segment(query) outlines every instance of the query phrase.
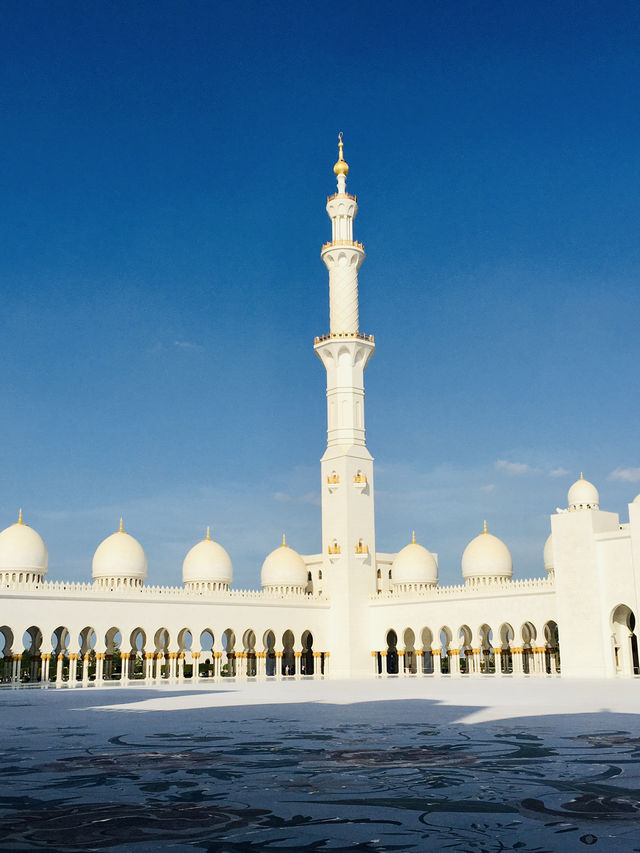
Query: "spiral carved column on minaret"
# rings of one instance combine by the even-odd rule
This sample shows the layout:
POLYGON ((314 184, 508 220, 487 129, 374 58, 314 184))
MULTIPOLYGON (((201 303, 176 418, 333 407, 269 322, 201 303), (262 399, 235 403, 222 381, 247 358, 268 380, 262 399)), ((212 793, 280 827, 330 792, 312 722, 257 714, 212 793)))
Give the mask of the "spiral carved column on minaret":
POLYGON ((330 269, 330 330, 332 334, 339 333, 352 333, 357 332, 359 327, 358 304, 358 275, 356 266, 340 266, 330 269))

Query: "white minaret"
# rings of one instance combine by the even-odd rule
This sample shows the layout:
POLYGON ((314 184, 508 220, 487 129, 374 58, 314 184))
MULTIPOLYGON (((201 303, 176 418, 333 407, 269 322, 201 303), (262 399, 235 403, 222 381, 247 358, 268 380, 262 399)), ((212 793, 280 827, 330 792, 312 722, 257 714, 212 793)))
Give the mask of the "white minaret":
POLYGON ((353 240, 353 223, 358 209, 356 197, 346 192, 346 179, 349 168, 343 157, 342 133, 339 137, 339 158, 333 169, 337 179, 337 193, 328 197, 326 209, 332 223, 332 240, 322 247, 321 257, 329 272, 330 300, 330 333, 315 339, 315 351, 324 364, 327 374, 327 407, 328 415, 327 448, 321 460, 322 494, 322 540, 325 586, 331 597, 330 668, 333 677, 369 677, 372 670, 367 598, 376 591, 375 536, 373 482, 373 460, 366 446, 364 418, 364 370, 375 348, 373 336, 360 333, 358 315, 358 270, 365 256, 363 245, 353 240))

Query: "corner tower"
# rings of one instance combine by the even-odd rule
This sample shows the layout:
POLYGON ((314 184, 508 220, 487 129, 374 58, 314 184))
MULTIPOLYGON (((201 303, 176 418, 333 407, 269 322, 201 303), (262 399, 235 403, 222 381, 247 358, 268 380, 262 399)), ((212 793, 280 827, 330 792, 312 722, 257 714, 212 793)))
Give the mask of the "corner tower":
POLYGON ((332 620, 331 641, 331 672, 334 677, 367 677, 370 673, 370 645, 367 599, 376 589, 373 459, 366 446, 364 414, 364 370, 375 348, 373 336, 359 332, 358 287, 358 271, 365 256, 364 247, 353 238, 353 223, 358 209, 356 197, 346 192, 346 181, 349 169, 344 159, 341 133, 339 139, 339 156, 333 170, 337 178, 337 192, 328 197, 326 209, 332 224, 332 239, 322 247, 321 257, 329 272, 330 332, 315 339, 314 349, 327 372, 327 447, 321 461, 322 517, 322 545, 325 576, 329 581, 332 620))

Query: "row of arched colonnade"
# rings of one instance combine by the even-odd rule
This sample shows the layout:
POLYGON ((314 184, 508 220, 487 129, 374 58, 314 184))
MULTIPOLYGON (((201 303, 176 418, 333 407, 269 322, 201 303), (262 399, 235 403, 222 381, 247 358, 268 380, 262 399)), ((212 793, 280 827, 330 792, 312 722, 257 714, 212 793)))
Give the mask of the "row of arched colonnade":
POLYGON ((525 622, 516 632, 510 623, 505 622, 495 631, 487 624, 481 625, 475 634, 468 625, 461 625, 455 633, 449 626, 443 626, 435 633, 428 626, 416 633, 411 627, 399 632, 393 629, 387 631, 382 649, 372 652, 373 670, 375 676, 446 675, 545 675, 560 674, 560 654, 557 624, 551 619, 539 631, 532 622, 525 622))
POLYGON ((95 629, 88 625, 75 638, 65 626, 59 626, 52 632, 49 644, 45 644, 45 636, 38 626, 31 626, 18 639, 8 625, 0 626, 0 679, 5 683, 48 683, 80 685, 113 680, 128 681, 155 681, 161 679, 178 681, 208 678, 275 678, 325 677, 329 675, 329 652, 314 649, 312 632, 305 630, 298 639, 289 628, 278 638, 274 630, 266 630, 259 643, 254 631, 248 628, 239 638, 230 627, 217 636, 211 628, 204 629, 195 637, 187 627, 172 638, 167 628, 159 628, 150 638, 142 627, 135 628, 125 639, 119 628, 114 626, 107 630, 101 643, 95 629))

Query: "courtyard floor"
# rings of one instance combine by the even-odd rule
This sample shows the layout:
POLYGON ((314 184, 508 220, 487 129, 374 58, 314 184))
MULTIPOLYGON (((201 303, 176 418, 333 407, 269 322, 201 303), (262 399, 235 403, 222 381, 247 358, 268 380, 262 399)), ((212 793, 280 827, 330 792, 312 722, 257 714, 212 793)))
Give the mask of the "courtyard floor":
POLYGON ((0 766, 0 850, 119 851, 297 851, 519 851, 640 851, 640 681, 572 681, 555 678, 392 678, 352 682, 327 681, 239 682, 121 687, 116 683, 101 688, 0 688, 3 739, 0 766))

